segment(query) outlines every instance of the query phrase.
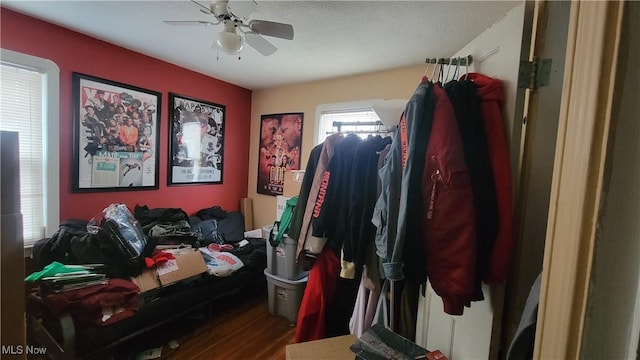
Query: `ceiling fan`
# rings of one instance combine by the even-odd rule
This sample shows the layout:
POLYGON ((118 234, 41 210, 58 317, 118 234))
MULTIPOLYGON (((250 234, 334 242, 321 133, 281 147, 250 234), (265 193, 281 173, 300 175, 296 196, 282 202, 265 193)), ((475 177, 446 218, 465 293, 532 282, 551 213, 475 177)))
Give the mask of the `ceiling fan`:
POLYGON ((192 2, 201 7, 200 11, 215 17, 213 21, 196 20, 192 21, 163 21, 171 25, 201 25, 206 26, 224 24, 224 29, 218 33, 215 45, 228 54, 238 54, 243 48, 245 43, 257 50, 261 54, 267 56, 272 54, 278 49, 262 36, 269 36, 289 40, 293 39, 294 33, 292 25, 264 20, 250 19, 249 16, 258 5, 254 0, 249 1, 235 0, 237 1, 221 0, 211 2, 209 7, 192 0, 192 2))

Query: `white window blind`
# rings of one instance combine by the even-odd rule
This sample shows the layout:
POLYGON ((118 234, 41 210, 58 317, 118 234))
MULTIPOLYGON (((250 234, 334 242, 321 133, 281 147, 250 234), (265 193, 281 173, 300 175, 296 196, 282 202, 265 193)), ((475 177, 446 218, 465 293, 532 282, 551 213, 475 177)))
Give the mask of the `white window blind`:
POLYGON ((336 111, 325 111, 321 112, 321 116, 320 143, 330 135, 337 132, 347 133, 351 132, 356 134, 364 139, 370 135, 375 135, 384 132, 384 128, 381 124, 378 115, 370 108, 366 109, 348 109, 336 111), (338 123, 343 125, 339 127, 333 126, 338 123))
POLYGON ((19 132, 20 185, 21 211, 23 218, 23 232, 25 244, 30 244, 41 238, 45 237, 46 217, 46 176, 45 172, 46 146, 47 142, 45 118, 45 86, 46 78, 44 74, 38 71, 12 64, 3 62, 0 66, 0 130, 19 132))

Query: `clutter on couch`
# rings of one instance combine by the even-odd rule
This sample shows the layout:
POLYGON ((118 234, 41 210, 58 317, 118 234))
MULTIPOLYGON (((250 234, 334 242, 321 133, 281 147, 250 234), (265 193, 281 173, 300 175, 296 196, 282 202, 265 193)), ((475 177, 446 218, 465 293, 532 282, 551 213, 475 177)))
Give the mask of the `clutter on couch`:
POLYGON ((266 259, 265 243, 264 239, 244 238, 244 215, 237 211, 228 211, 216 206, 202 210, 190 217, 180 208, 153 209, 137 205, 132 213, 124 204, 111 204, 89 221, 73 219, 62 222, 58 231, 50 238, 40 240, 34 245, 33 256, 34 272, 24 280, 35 284, 36 291, 28 297, 28 327, 34 341, 55 350, 50 354, 56 358, 92 358, 105 353, 143 333, 225 296, 242 291, 252 295, 264 290, 266 259))

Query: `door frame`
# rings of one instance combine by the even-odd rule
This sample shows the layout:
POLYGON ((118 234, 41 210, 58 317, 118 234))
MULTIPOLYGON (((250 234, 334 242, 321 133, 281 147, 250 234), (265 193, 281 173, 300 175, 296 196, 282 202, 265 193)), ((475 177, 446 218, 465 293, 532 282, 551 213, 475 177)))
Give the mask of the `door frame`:
POLYGON ((562 96, 543 267, 534 358, 579 358, 591 272, 597 219, 599 212, 606 160, 608 154, 616 71, 616 61, 620 39, 624 2, 572 2, 562 96))

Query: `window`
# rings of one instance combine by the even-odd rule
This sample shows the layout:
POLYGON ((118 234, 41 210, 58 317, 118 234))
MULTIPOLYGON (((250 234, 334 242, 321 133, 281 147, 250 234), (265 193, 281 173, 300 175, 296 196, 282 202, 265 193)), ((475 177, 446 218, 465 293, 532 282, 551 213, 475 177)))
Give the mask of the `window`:
POLYGON ((369 136, 388 132, 377 115, 373 110, 372 105, 378 100, 369 100, 371 101, 352 102, 332 104, 320 105, 317 110, 316 118, 319 119, 319 124, 316 139, 316 144, 322 143, 329 135, 339 132, 346 133, 355 133, 364 139, 369 136))
POLYGON ((59 224, 59 128, 58 124, 59 110, 59 69, 52 61, 2 49, 0 65, 0 130, 15 131, 19 132, 20 186, 21 210, 23 221, 23 233, 25 247, 31 247, 35 241, 47 236, 51 236, 57 229, 59 224))

